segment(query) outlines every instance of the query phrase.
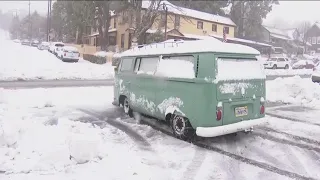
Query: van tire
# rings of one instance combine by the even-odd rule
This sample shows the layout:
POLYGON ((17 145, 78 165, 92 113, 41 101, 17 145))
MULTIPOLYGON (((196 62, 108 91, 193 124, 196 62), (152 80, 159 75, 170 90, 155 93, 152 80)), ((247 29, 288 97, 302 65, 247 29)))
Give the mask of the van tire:
POLYGON ((191 125, 188 119, 184 117, 177 115, 173 114, 171 117, 171 119, 170 124, 173 131, 173 133, 178 139, 187 140, 192 140, 195 136, 195 131, 191 125))
POLYGON ((133 113, 133 112, 129 105, 129 101, 127 97, 124 97, 122 102, 122 106, 125 113, 125 114, 130 115, 128 116, 132 118, 133 116, 134 118, 133 113))
POLYGON ((289 65, 285 65, 285 69, 289 69, 289 65))
POLYGON ((273 65, 272 69, 277 69, 277 65, 273 65))

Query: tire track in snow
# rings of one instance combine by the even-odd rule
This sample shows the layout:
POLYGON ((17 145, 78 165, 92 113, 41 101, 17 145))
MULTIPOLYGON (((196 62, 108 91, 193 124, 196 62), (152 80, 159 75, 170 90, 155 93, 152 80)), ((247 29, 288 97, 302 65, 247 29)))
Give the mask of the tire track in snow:
POLYGON ((320 124, 307 121, 301 120, 294 118, 284 116, 268 112, 266 112, 266 115, 273 117, 280 118, 280 119, 284 119, 296 122, 299 122, 311 125, 319 126, 320 128, 320 124))
POLYGON ((296 156, 292 150, 292 147, 284 148, 286 147, 280 146, 280 147, 284 153, 285 151, 287 155, 288 153, 287 160, 286 162, 290 163, 291 166, 293 170, 294 170, 298 173, 301 173, 309 175, 305 167, 301 161, 300 161, 299 157, 296 156))
MULTIPOLYGON (((229 152, 217 147, 208 145, 206 141, 198 140, 194 140, 196 141, 190 142, 191 143, 202 148, 213 151, 222 155, 224 155, 236 160, 268 171, 281 175, 294 179, 303 180, 316 180, 315 178, 309 177, 304 176, 296 173, 281 169, 263 162, 248 158, 229 152)), ((155 123, 150 124, 147 122, 144 123, 150 126, 156 130, 158 130, 170 136, 174 137, 174 135, 166 129, 163 129, 163 126, 156 126, 155 123)), ((203 139, 205 138, 201 138, 199 139, 203 139)))
POLYGON ((285 135, 286 136, 295 140, 306 142, 306 143, 313 144, 320 147, 320 141, 315 140, 300 136, 299 136, 285 132, 276 130, 271 128, 266 127, 263 127, 259 128, 259 129, 269 132, 269 131, 272 132, 285 135))
POLYGON ((198 142, 194 144, 207 149, 208 149, 229 157, 240 161, 244 163, 252 165, 271 172, 291 178, 295 179, 308 180, 316 180, 315 178, 307 177, 296 173, 281 169, 263 162, 261 162, 251 159, 245 157, 232 153, 225 151, 222 149, 212 146, 210 146, 202 142, 198 142))
POLYGON ((272 141, 284 144, 288 144, 289 145, 298 147, 303 149, 312 150, 317 152, 320 153, 320 148, 311 146, 306 144, 303 144, 291 141, 284 139, 278 138, 274 136, 268 134, 264 134, 259 132, 253 132, 253 134, 254 134, 261 137, 262 138, 272 141))
POLYGON ((151 146, 149 142, 143 137, 139 134, 127 126, 123 124, 119 121, 112 119, 108 119, 104 117, 101 114, 87 110, 83 109, 77 109, 81 111, 98 119, 95 121, 88 121, 88 123, 97 124, 95 125, 101 126, 99 127, 106 125, 104 124, 108 124, 124 132, 125 133, 136 142, 143 146, 148 147, 150 147, 151 146))
POLYGON ((206 157, 207 153, 207 152, 202 149, 198 148, 197 147, 194 155, 191 161, 191 162, 187 167, 184 173, 182 178, 179 179, 183 180, 193 180, 196 175, 198 171, 202 165, 206 157))

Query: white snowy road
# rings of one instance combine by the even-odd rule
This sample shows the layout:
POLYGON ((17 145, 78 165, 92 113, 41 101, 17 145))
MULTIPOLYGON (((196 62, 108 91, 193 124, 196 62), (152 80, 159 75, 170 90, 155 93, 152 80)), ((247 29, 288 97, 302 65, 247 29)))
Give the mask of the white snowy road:
POLYGON ((199 142, 209 147, 202 148, 201 144, 195 145, 176 139, 146 125, 136 124, 134 120, 123 116, 122 111, 111 105, 113 94, 113 87, 80 87, 76 88, 31 89, 11 90, 0 89, 0 180, 44 179, 79 180, 91 178, 96 179, 160 179, 172 179, 176 180, 195 179, 203 180, 208 179, 294 179, 320 179, 320 152, 319 147, 320 127, 311 124, 284 119, 269 117, 270 124, 255 130, 252 134, 238 133, 237 137, 231 135, 207 139, 199 142))

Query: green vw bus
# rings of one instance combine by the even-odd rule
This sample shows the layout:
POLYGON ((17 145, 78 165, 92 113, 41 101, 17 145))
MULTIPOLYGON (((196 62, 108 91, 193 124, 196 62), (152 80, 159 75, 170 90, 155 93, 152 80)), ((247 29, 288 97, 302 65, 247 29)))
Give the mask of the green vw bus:
POLYGON ((172 128, 174 133, 178 138, 187 139, 195 135, 203 137, 213 137, 250 129, 254 126, 266 123, 265 116, 265 99, 266 93, 264 68, 257 60, 256 56, 260 54, 259 51, 247 46, 210 40, 197 40, 195 41, 170 41, 138 47, 126 51, 121 54, 121 61, 115 71, 114 104, 123 107, 125 112, 131 116, 133 111, 168 122, 172 128))

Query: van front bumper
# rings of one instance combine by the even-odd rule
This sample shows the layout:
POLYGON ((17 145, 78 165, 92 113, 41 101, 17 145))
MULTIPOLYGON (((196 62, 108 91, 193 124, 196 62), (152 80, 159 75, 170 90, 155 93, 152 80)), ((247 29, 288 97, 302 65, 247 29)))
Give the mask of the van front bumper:
POLYGON ((196 132, 197 136, 204 137, 214 137, 241 131, 243 131, 250 128, 255 126, 268 124, 268 120, 264 117, 265 118, 261 118, 252 120, 247 120, 236 123, 231 124, 227 125, 220 126, 214 127, 198 127, 196 128, 196 132))

